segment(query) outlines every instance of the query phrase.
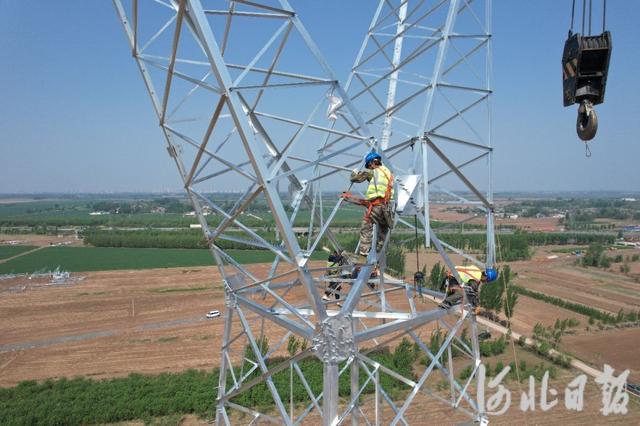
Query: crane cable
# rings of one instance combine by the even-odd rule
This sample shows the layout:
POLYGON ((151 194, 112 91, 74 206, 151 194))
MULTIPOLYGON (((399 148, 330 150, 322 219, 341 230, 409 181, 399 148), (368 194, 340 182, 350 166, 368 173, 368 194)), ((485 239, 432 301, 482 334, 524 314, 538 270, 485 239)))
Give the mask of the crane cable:
MULTIPOLYGON (((592 6, 593 0, 589 0, 588 9, 588 32, 591 36, 592 28, 592 6)), ((571 17, 571 21, 569 31, 569 37, 573 34, 575 11, 576 0, 572 0, 571 17)), ((586 16, 587 6, 586 0, 583 0, 582 9, 582 19, 581 32, 584 36, 585 32, 585 20, 586 16)), ((607 0, 603 0, 602 19, 602 33, 606 32, 606 20, 607 0)))

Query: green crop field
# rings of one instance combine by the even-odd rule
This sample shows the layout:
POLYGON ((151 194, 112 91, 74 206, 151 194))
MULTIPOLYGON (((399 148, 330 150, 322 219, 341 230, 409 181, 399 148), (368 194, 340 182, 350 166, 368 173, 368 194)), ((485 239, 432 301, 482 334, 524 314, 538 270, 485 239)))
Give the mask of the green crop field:
MULTIPOLYGON (((0 274, 15 273, 29 273, 40 270, 52 270, 59 266, 65 270, 74 272, 83 271, 162 268, 177 267, 205 266, 215 264, 209 250, 203 249, 164 249, 142 248, 119 248, 101 247, 97 248, 79 247, 49 247, 17 258, 0 265, 0 274)), ((271 252, 264 250, 228 250, 227 252, 237 261, 244 264, 270 262, 275 258, 271 252)), ((321 252, 313 256, 314 259, 321 259, 327 255, 321 252)))
POLYGON ((30 250, 36 248, 35 246, 26 246, 22 245, 10 246, 6 246, 2 245, 4 246, 0 246, 0 260, 9 258, 11 257, 30 250))

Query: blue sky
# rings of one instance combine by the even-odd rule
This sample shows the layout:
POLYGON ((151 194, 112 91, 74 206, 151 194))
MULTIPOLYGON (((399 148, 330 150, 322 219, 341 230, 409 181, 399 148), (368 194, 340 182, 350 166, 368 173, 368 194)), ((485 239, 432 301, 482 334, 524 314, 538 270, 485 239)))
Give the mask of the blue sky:
MULTIPOLYGON (((178 174, 166 153, 159 127, 111 2, 70 0, 59 2, 0 0, 0 170, 0 193, 53 192, 154 191, 179 190, 178 174)), ((560 59, 568 27, 571 2, 567 0, 494 0, 494 101, 495 190, 640 190, 640 110, 637 74, 640 67, 640 0, 609 1, 607 16, 614 44, 605 104, 597 107, 600 124, 597 138, 591 145, 592 157, 585 158, 584 147, 575 134, 575 108, 562 107, 560 59)), ((292 0, 293 5, 339 77, 345 79, 375 7, 374 0, 335 0, 315 1, 292 0)))

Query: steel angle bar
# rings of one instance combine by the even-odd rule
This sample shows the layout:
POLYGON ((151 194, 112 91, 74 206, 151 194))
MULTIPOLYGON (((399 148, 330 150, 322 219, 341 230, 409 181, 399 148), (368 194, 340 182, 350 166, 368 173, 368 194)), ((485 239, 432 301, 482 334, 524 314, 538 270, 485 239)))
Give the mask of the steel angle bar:
POLYGON ((193 163, 192 167, 188 175, 187 180, 186 186, 191 186, 193 177, 212 134, 214 128, 217 122, 223 107, 225 104, 226 96, 222 95, 220 98, 212 116, 208 127, 206 131, 193 163))
MULTIPOLYGON (((236 270, 248 278, 254 281, 259 280, 245 268, 229 255, 223 250, 214 244, 211 244, 211 246, 215 252, 231 265, 235 267, 236 270)), ((225 274, 224 278, 227 279, 227 277, 225 274)))
POLYGON ((319 415, 322 417, 322 409, 318 403, 320 396, 315 396, 308 383, 306 379, 297 362, 292 362, 294 370, 295 370, 301 381, 305 390, 310 398, 314 407, 318 410, 319 415))
POLYGON ((288 330, 306 339, 311 340, 313 336, 314 329, 305 325, 300 324, 285 317, 280 316, 273 313, 259 304, 240 295, 236 295, 238 302, 243 306, 258 314, 264 318, 266 318, 288 330))
POLYGON ((345 152, 353 150, 361 146, 359 142, 355 142, 341 149, 334 151, 315 160, 307 165, 304 165, 276 175, 269 179, 267 181, 277 180, 293 175, 301 171, 309 168, 321 162, 325 162, 330 159, 337 156, 342 154, 345 152))
POLYGON ((132 31, 133 35, 132 52, 132 56, 135 58, 138 52, 138 0, 132 0, 132 15, 133 27, 132 31))
POLYGON ((353 74, 362 85, 369 93, 380 107, 384 111, 385 107, 380 100, 376 94, 372 91, 368 85, 368 83, 360 76, 363 75, 367 75, 367 74, 361 71, 354 71, 353 74))
POLYGON ((485 263, 480 261, 476 258, 475 257, 464 252, 464 251, 457 248, 441 240, 440 239, 441 244, 445 247, 461 256, 470 261, 479 267, 479 268, 483 269, 487 266, 486 265, 485 263))
MULTIPOLYGON (((235 171, 235 169, 230 167, 226 167, 228 168, 223 169, 218 172, 213 173, 206 175, 201 178, 195 179, 191 185, 195 185, 214 178, 225 174, 232 171, 235 171)), ((235 167, 241 168, 247 165, 251 164, 251 161, 246 161, 241 163, 236 164, 235 167)), ((209 156, 208 161, 213 158, 209 156)))
MULTIPOLYGON (((178 71, 174 70, 172 73, 174 76, 199 86, 210 91, 218 94, 222 94, 222 92, 219 88, 212 86, 201 80, 178 71)), ((162 64, 150 59, 145 55, 139 55, 140 59, 146 63, 154 67, 163 71, 168 71, 168 67, 162 64)))
POLYGON ((306 82, 284 83, 265 84, 261 85, 238 86, 234 86, 229 89, 232 90, 244 90, 242 91, 261 89, 259 90, 272 89, 281 89, 305 87, 311 86, 328 85, 332 85, 336 83, 336 81, 320 81, 318 82, 306 82))
MULTIPOLYGON (((336 130, 332 128, 326 127, 310 124, 309 128, 320 131, 354 139, 361 141, 369 140, 369 138, 364 136, 359 135, 336 130)), ((262 117, 273 119, 279 121, 297 125, 301 126, 305 123, 297 120, 260 111, 256 111, 252 112, 257 116, 262 117)))
MULTIPOLYGON (((463 114, 465 113, 474 107, 480 104, 484 101, 488 99, 489 95, 490 94, 486 94, 460 110, 457 110, 443 92, 439 93, 447 100, 450 105, 456 112, 456 113, 445 119, 430 129, 430 132, 434 132, 448 123, 458 117, 462 118, 463 114)), ((481 141, 483 139, 476 134, 481 141)), ((469 123, 466 124, 471 127, 469 123)))
MULTIPOLYGON (((309 413, 313 408, 314 406, 313 402, 309 404, 308 404, 304 411, 298 416, 294 422, 294 426, 300 423, 309 413)), ((338 376, 342 375, 346 369, 350 367, 352 364, 352 357, 345 362, 345 363, 341 370, 339 371, 338 376)), ((318 400, 323 397, 324 393, 320 393, 318 396, 318 400)))
POLYGON ((358 400, 360 396, 364 391, 367 385, 373 380, 375 380, 372 375, 368 375, 368 378, 364 382, 363 386, 360 387, 355 395, 351 395, 351 399, 352 403, 349 404, 346 409, 338 418, 333 424, 337 425, 341 424, 356 406, 353 402, 358 400))
MULTIPOLYGON (((323 95, 314 107, 312 111, 308 116, 302 126, 298 129, 294 135, 286 145, 280 152, 280 156, 275 164, 272 168, 272 172, 268 179, 269 180, 273 179, 276 175, 278 171, 282 168, 283 163, 287 160, 288 156, 288 152, 293 148, 310 124, 312 119, 316 114, 320 106, 323 102, 325 96, 323 95)), ((313 164, 318 162, 316 161, 311 163, 313 164)))
POLYGON ((254 2, 246 0, 228 0, 235 3, 239 3, 251 6, 262 9, 269 10, 276 13, 289 16, 290 17, 295 16, 295 13, 290 9, 292 8, 284 9, 278 8, 259 3, 254 2))
POLYGON ((175 66, 175 62, 177 53, 185 7, 185 0, 179 0, 176 22, 176 24, 171 50, 171 55, 168 68, 167 69, 167 75, 165 85, 164 94, 162 98, 162 105, 160 117, 160 121, 161 125, 164 124, 166 112, 175 66))
MULTIPOLYGON (((463 352, 467 352, 469 355, 473 357, 473 350, 462 340, 457 336, 456 336, 453 343, 457 341, 461 346, 463 348, 463 352)), ((445 318, 443 318, 439 321, 443 327, 449 329, 447 330, 452 330, 452 325, 451 325, 447 323, 445 318)))
MULTIPOLYGON (((325 73, 332 81, 339 81, 330 67, 320 52, 318 47, 313 40, 297 15, 293 14, 291 20, 310 51, 325 73)), ((362 131, 364 136, 370 138, 372 135, 360 114, 353 104, 351 98, 340 85, 336 85, 334 89, 341 98, 346 108, 351 114, 362 131)), ((292 9, 287 0, 280 0, 281 5, 288 10, 292 10, 292 9)))
POLYGON ((477 39, 479 41, 485 41, 490 38, 491 38, 491 35, 486 33, 482 34, 478 33, 479 34, 462 34, 454 33, 450 35, 450 38, 462 39, 467 38, 477 39))
MULTIPOLYGON (((246 407, 242 406, 238 404, 227 401, 225 404, 231 408, 237 410, 254 417, 254 421, 260 419, 262 419, 270 423, 275 424, 281 425, 283 421, 279 419, 246 407)), ((228 419, 227 420, 228 424, 231 424, 228 419)))
POLYGON ((437 308, 433 310, 420 313, 413 318, 408 320, 398 320, 359 332, 354 335, 354 340, 358 343, 390 333, 400 330, 407 330, 438 319, 446 314, 445 310, 437 308))
POLYGON ((421 44, 411 55, 407 57, 395 67, 368 85, 366 89, 362 90, 351 97, 354 101, 356 99, 371 88, 384 81, 395 72, 410 63, 421 55, 425 52, 430 49, 436 45, 440 42, 441 38, 437 40, 428 42, 426 41, 421 44))
POLYGON ((341 165, 323 162, 316 162, 313 160, 306 159, 298 156, 293 155, 289 155, 288 157, 289 159, 306 163, 316 163, 317 166, 320 166, 334 169, 340 171, 352 172, 352 168, 346 167, 341 165))
MULTIPOLYGON (((209 66, 209 63, 205 61, 199 61, 201 60, 182 58, 176 57, 175 60, 176 63, 181 63, 194 65, 209 66)), ((170 57, 152 54, 145 53, 140 55, 146 59, 156 60, 156 63, 162 63, 159 61, 164 61, 168 62, 172 59, 170 57)))
POLYGON ((423 385, 435 366, 437 359, 441 358, 444 351, 448 346, 465 319, 463 314, 463 316, 454 326, 426 370, 422 375, 416 385, 406 398, 404 403, 392 421, 390 426, 395 426, 402 417, 418 392, 423 385))
MULTIPOLYGON (((366 63, 378 54, 381 50, 385 48, 393 42, 394 42, 396 37, 401 37, 407 32, 416 26, 430 15, 436 11, 439 7, 451 0, 442 0, 433 6, 424 14, 419 17, 413 22, 407 25, 401 32, 397 33, 395 37, 387 41, 379 48, 363 59, 362 58, 357 66, 361 66, 366 63)), ((416 50, 420 48, 423 45, 419 45, 416 50)), ((410 15, 406 18, 409 19, 410 15)), ((414 11, 418 8, 416 7, 414 11)))
MULTIPOLYGON (((176 15, 172 15, 170 19, 147 41, 140 49, 134 52, 134 56, 138 57, 167 29, 177 18, 177 13, 176 15)), ((173 7, 170 8, 175 11, 173 7)), ((138 44, 136 42, 136 47, 138 44)), ((136 13, 137 16, 137 10, 136 13)))
POLYGON ((263 382, 279 372, 284 370, 291 365, 291 364, 309 357, 312 355, 311 349, 306 349, 287 360, 283 361, 274 367, 247 382, 240 382, 241 386, 225 395, 221 402, 226 403, 235 396, 256 385, 263 382))
POLYGON ((482 30, 487 31, 487 29, 475 12, 471 6, 469 1, 467 0, 463 0, 467 9, 468 9, 482 30))
MULTIPOLYGON (((431 361, 436 363, 436 366, 441 373, 446 379, 450 379, 450 385, 460 393, 460 399, 464 398, 469 403, 471 407, 477 410, 477 404, 473 400, 466 392, 466 386, 461 386, 453 377, 453 371, 451 367, 447 369, 439 361, 422 341, 414 332, 409 332, 410 335, 422 350, 431 360, 431 361)), ((457 331, 453 332, 454 340, 459 340, 456 335, 457 331)), ((447 347, 448 351, 453 343, 453 339, 447 347)), ((453 328, 449 328, 449 331, 452 332, 453 328)), ((450 402, 446 405, 452 405, 450 402)), ((448 401, 441 400, 446 403, 448 401)), ((459 405, 459 403, 454 405, 459 405)))
POLYGON ((480 208, 486 210, 482 202, 478 201, 471 201, 464 197, 439 185, 433 185, 434 189, 445 193, 455 199, 456 199, 458 203, 468 205, 476 205, 480 208))
MULTIPOLYGON (((251 71, 255 73, 271 74, 277 76, 295 78, 308 81, 317 82, 331 82, 334 80, 314 76, 295 73, 288 72, 279 70, 271 70, 264 68, 254 67, 251 71)), ((245 69, 245 65, 229 63, 226 64, 227 68, 234 69, 238 69, 242 70, 245 69)))
MULTIPOLYGON (((227 315, 225 317, 222 346, 222 353, 218 385, 218 392, 217 399, 219 400, 226 392, 226 379, 227 369, 230 365, 232 374, 233 374, 233 366, 228 357, 228 353, 227 348, 236 340, 234 338, 230 340, 231 330, 232 332, 233 309, 228 309, 227 315)), ((216 402, 216 406, 219 406, 219 402, 216 402)), ((239 335, 245 334, 243 332, 239 335)))
POLYGON ((456 138, 438 133, 433 132, 429 132, 429 136, 432 137, 445 140, 449 142, 453 142, 471 147, 478 148, 487 151, 493 151, 492 147, 488 145, 484 145, 471 142, 458 138, 456 138))
MULTIPOLYGON (((360 364, 367 374, 370 377, 377 382, 379 382, 379 372, 384 372, 391 371, 393 370, 386 369, 380 364, 374 366, 374 372, 370 371, 366 363, 361 360, 358 360, 360 364)), ((399 412, 397 407, 382 386, 378 383, 377 387, 379 392, 380 392, 385 400, 392 410, 395 415, 399 412)), ((401 420, 405 426, 409 426, 409 424, 403 417, 401 420)))
MULTIPOLYGON (((248 339, 262 371, 263 373, 268 373, 269 371, 261 355, 261 351, 257 344, 251 331, 250 327, 245 318, 242 310, 238 310, 238 316, 247 333, 248 339)), ((286 409, 283 404, 276 387, 270 375, 265 378, 267 386, 271 393, 277 409, 282 417, 287 426, 292 425, 287 415, 286 409)), ((304 352, 298 355, 306 354, 304 352)))
MULTIPOLYGON (((272 76, 275 68, 279 60, 284 49, 284 47, 288 40, 292 29, 292 25, 288 25, 286 32, 282 38, 280 43, 271 61, 271 63, 264 77, 262 84, 265 85, 268 83, 272 76)), ((260 90, 252 106, 251 111, 255 111, 259 103, 263 96, 264 90, 260 90)))
MULTIPOLYGON (((455 44, 456 43, 451 42, 451 46, 458 55, 463 63, 466 65, 469 70, 476 78, 479 82, 482 82, 482 78, 478 73, 471 63, 467 60, 468 56, 460 51, 455 44)), ((476 52, 478 50, 472 50, 472 54, 476 52)), ((479 45, 483 45, 482 41, 479 45)), ((457 65, 461 62, 456 62, 457 65)))
MULTIPOLYGON (((177 112, 184 104, 201 86, 199 85, 194 85, 186 95, 178 102, 176 104, 169 114, 168 113, 167 121, 171 121, 173 117, 177 112)), ((204 75, 200 80, 201 82, 205 82, 207 78, 209 78, 212 72, 208 71, 204 75)))
MULTIPOLYGON (((230 291, 234 293, 239 293, 245 290, 253 288, 269 282, 275 280, 297 273, 297 268, 294 268, 279 274, 271 275, 267 278, 253 283, 231 289, 230 291)), ((275 289, 274 287, 270 287, 271 289, 275 289)))
POLYGON ((439 82, 438 85, 440 87, 451 89, 461 90, 464 91, 477 93, 482 94, 492 94, 491 90, 475 87, 469 86, 465 86, 454 84, 442 82, 439 82))
POLYGON ((229 226, 242 214, 246 207, 250 205, 262 191, 262 187, 257 185, 251 185, 245 192, 236 202, 227 214, 226 216, 213 231, 208 234, 207 237, 213 240, 229 226))
MULTIPOLYGON (((431 36, 410 35, 403 35, 403 38, 414 39, 424 40, 428 39, 433 40, 437 39, 439 37, 431 36)), ((378 33, 373 33, 373 35, 381 37, 395 37, 395 34, 390 33, 386 33, 376 32, 378 33)))
POLYGON ((209 9, 205 9, 204 13, 208 15, 229 15, 241 17, 267 18, 276 19, 288 19, 290 15, 275 13, 247 12, 241 11, 217 10, 209 9))
POLYGON ((437 146, 431 141, 429 137, 425 133, 425 138, 429 146, 440 158, 458 177, 483 203, 489 210, 493 210, 493 204, 486 199, 486 198, 475 186, 437 146))
MULTIPOLYGON (((241 169, 239 167, 213 152, 203 147, 204 154, 205 153, 219 162, 231 168, 236 172, 250 180, 256 182, 256 177, 241 169)), ((191 138, 174 129, 170 126, 163 124, 162 127, 166 129, 173 134, 194 147, 199 149, 200 145, 191 138)))
POLYGON ((291 22, 286 21, 277 29, 271 37, 258 52, 241 73, 233 82, 230 88, 234 88, 238 89, 238 85, 250 71, 253 67, 273 44, 277 39, 285 30, 289 31, 291 26, 291 22))
MULTIPOLYGON (((452 71, 469 57, 488 44, 489 41, 488 38, 479 43, 474 47, 470 50, 463 56, 455 62, 447 67, 442 73, 443 78, 452 71)), ((450 37, 454 37, 453 35, 450 37)), ((491 36, 486 36, 489 37, 491 36)))
MULTIPOLYGON (((429 86, 429 84, 424 82, 418 82, 399 78, 398 77, 397 81, 409 85, 417 86, 423 88, 429 86)), ((358 71, 357 74, 366 76, 379 78, 382 75, 371 73, 373 72, 358 71)))
MULTIPOLYGON (((258 241, 262 247, 266 248, 270 251, 284 260, 288 263, 293 263, 293 261, 285 254, 281 248, 273 245, 260 236, 254 231, 246 226, 236 219, 232 219, 233 223, 258 241)), ((202 194, 193 190, 191 191, 195 194, 213 209, 224 216, 228 219, 232 218, 229 214, 202 194)), ((215 238, 222 238, 222 234, 216 232, 215 238)), ((227 236, 224 238, 232 240, 233 237, 227 236)))
MULTIPOLYGON (((389 154, 387 157, 389 159, 394 157, 402 152, 406 149, 410 147, 413 141, 410 138, 409 140, 402 142, 387 149, 382 153, 389 154)), ((337 173, 342 172, 346 167, 348 170, 352 170, 348 168, 364 163, 363 162, 362 158, 347 164, 344 168, 331 171, 313 178, 307 180, 308 183, 320 180, 328 177, 337 173)))

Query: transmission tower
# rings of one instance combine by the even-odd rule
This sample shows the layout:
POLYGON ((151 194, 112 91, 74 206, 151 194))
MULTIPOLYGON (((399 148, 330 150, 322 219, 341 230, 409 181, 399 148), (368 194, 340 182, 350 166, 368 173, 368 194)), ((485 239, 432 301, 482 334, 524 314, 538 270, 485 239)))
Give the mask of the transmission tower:
MULTIPOLYGON (((477 106, 489 103, 490 5, 478 16, 470 0, 446 0, 438 2, 380 1, 345 91, 287 0, 129 0, 113 0, 164 135, 169 155, 173 158, 223 280, 226 309, 216 413, 217 424, 231 424, 238 414, 248 415, 254 420, 297 425, 316 412, 326 425, 383 422, 383 405, 391 408, 390 424, 407 423, 407 411, 419 393, 481 421, 485 414, 470 392, 480 364, 475 316, 467 304, 447 310, 415 302, 415 286, 385 273, 389 234, 380 253, 373 250, 354 278, 341 278, 342 305, 320 299, 327 283, 337 278, 325 276, 329 269, 311 259, 323 245, 342 251, 339 235, 334 234, 335 217, 346 206, 334 191, 343 188, 352 169, 362 167, 364 153, 376 148, 397 177, 398 211, 396 232, 414 229, 407 217, 415 217, 450 269, 457 275, 447 249, 483 266, 494 264, 491 185, 481 190, 465 172, 485 158, 481 172, 490 177, 491 148, 488 107, 480 125, 473 123, 477 106), (484 210, 487 220, 487 252, 484 262, 440 240, 429 227, 429 204, 435 193, 484 210), (428 363, 417 377, 406 377, 372 359, 370 352, 406 337, 419 348, 428 363), (309 396, 306 406, 288 406, 274 383, 274 375, 291 368, 309 396), (224 249, 229 243, 273 254, 271 266, 263 271, 244 267, 236 251, 224 249), (240 403, 242 394, 263 383, 268 388, 276 410, 265 412, 240 403), (300 362, 315 356, 323 366, 323 391, 311 389, 300 362), (454 372, 452 354, 454 349, 468 359, 472 374, 462 382, 454 372), (436 349, 427 347, 420 333, 436 323, 446 332, 436 349), (382 377, 408 386, 406 399, 394 402, 383 385, 382 377), (290 335, 310 343, 306 349, 282 361, 290 335), (267 206, 274 220, 276 233, 267 233, 258 212, 267 206), (486 65, 478 75, 458 69, 475 67, 476 53, 484 49, 486 65), (435 391, 427 379, 437 374, 448 382, 448 391, 435 391), (462 183, 463 192, 438 186, 452 177, 462 183), (349 374, 350 395, 339 395, 339 379, 349 374), (371 382, 375 391, 373 401, 367 401, 363 393, 371 382), (232 197, 219 196, 222 191, 240 191, 232 197), (370 278, 376 264, 381 268, 377 279, 370 278), (380 110, 368 108, 371 96, 380 110), (465 326, 470 330, 468 340, 462 336, 465 326), (460 26, 475 23, 463 34, 460 26), (469 83, 470 76, 477 77, 481 83, 469 83), (443 101, 454 112, 443 112, 443 101), (209 211, 218 219, 210 225, 209 211), (466 157, 473 149, 482 153, 466 157), (452 59, 454 49, 460 59, 452 59)), ((444 297, 440 292, 424 290, 433 296, 444 297)))

